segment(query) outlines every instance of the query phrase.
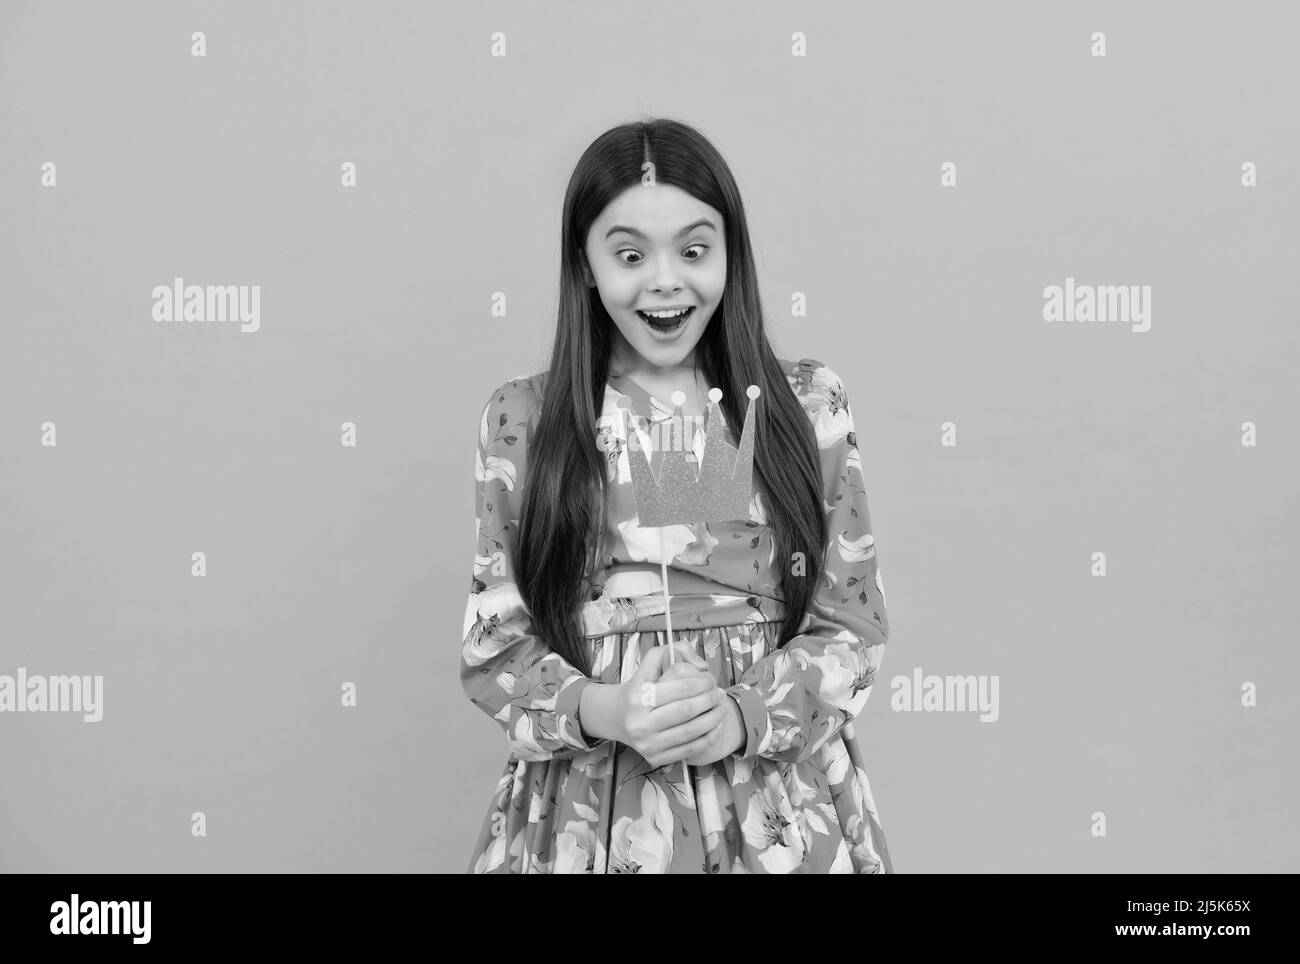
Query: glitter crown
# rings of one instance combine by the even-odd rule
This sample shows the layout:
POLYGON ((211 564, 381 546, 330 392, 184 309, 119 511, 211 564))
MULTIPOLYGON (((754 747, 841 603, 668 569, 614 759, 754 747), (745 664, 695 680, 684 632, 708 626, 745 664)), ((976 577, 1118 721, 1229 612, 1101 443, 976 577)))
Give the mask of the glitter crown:
POLYGON ((659 526, 721 521, 748 520, 752 489, 755 402, 761 393, 758 385, 750 385, 746 392, 749 399, 738 448, 733 460, 724 437, 725 420, 718 403, 723 396, 719 388, 711 388, 708 395, 706 435, 703 456, 697 468, 693 466, 695 456, 681 444, 684 417, 681 413, 683 393, 673 393, 674 412, 670 419, 659 423, 663 451, 659 480, 655 478, 635 430, 628 424, 629 412, 624 414, 629 465, 640 526, 659 526))

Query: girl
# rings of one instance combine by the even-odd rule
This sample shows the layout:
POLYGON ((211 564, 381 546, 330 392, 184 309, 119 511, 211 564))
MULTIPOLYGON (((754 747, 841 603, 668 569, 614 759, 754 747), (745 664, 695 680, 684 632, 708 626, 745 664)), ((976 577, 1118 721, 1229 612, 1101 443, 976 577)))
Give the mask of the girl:
POLYGON ((868 698, 889 632, 848 395, 837 373, 816 360, 779 361, 765 335, 744 209, 732 173, 712 143, 682 122, 656 120, 614 127, 588 146, 573 174, 564 200, 559 315, 549 369, 499 386, 482 409, 476 462, 478 543, 462 649, 461 679, 468 698, 503 727, 511 750, 470 857, 470 873, 893 873, 853 724, 868 698), (745 520, 640 528, 623 420, 628 411, 652 467, 656 454, 640 432, 671 416, 673 396, 699 421, 715 388, 733 449, 745 419, 748 386, 757 386, 762 403, 754 406, 753 490, 745 520), (669 606, 666 615, 660 564, 666 554, 669 606))

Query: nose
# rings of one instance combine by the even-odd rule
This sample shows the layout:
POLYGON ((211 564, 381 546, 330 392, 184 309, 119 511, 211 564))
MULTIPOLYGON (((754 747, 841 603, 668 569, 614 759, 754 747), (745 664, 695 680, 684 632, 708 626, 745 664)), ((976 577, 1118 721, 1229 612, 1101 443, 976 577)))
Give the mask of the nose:
POLYGON ((680 291, 682 287, 676 276, 676 270, 674 264, 674 257, 671 253, 657 259, 654 280, 654 284, 652 288, 656 293, 680 291))

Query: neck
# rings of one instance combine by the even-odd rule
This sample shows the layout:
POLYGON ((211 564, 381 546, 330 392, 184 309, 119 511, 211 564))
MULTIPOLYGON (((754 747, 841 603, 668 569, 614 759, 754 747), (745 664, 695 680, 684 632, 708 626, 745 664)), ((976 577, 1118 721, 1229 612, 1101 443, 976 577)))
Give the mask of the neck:
POLYGON ((694 349, 678 364, 671 366, 655 366, 650 364, 638 353, 620 338, 620 342, 613 347, 610 358, 610 368, 632 377, 640 377, 650 380, 668 382, 687 376, 694 376, 696 372, 696 361, 694 349))

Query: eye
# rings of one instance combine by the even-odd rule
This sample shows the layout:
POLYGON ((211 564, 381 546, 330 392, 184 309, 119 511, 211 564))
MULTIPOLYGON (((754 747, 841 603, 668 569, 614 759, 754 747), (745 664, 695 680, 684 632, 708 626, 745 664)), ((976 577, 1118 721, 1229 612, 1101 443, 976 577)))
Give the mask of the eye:
MULTIPOLYGON (((642 259, 639 252, 631 248, 623 249, 616 253, 616 257, 620 258, 626 266, 636 266, 640 264, 642 259), (621 257, 626 254, 630 254, 635 256, 639 260, 629 261, 621 257)), ((700 255, 686 259, 690 261, 697 261, 702 259, 709 246, 702 243, 697 243, 687 247, 684 251, 689 251, 693 249, 701 249, 700 255)))

